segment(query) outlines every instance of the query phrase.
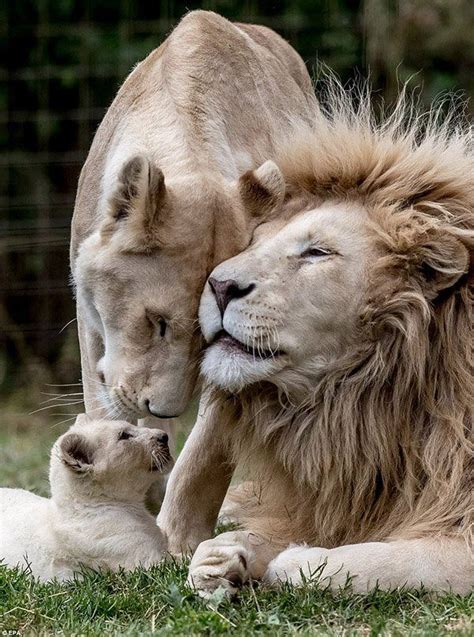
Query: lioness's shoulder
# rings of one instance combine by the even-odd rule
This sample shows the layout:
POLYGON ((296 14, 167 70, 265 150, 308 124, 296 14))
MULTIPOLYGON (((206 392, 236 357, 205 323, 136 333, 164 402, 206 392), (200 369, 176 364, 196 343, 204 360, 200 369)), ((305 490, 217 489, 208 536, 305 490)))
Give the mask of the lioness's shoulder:
POLYGON ((229 60, 237 53, 241 53, 244 48, 251 49, 255 55, 261 58, 263 64, 268 55, 277 60, 293 78, 303 91, 312 93, 312 84, 303 60, 292 46, 273 30, 262 25, 243 23, 233 23, 212 11, 194 10, 185 15, 170 36, 171 45, 175 42, 187 47, 181 50, 185 53, 192 51, 194 56, 197 49, 203 48, 205 54, 209 55, 216 47, 220 49, 222 55, 229 60))

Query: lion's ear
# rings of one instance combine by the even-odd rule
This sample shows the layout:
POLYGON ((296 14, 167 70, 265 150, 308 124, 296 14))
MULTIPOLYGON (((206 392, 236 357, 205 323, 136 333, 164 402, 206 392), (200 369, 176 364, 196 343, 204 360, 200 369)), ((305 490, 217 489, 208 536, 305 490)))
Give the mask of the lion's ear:
POLYGON ((63 463, 71 470, 78 473, 83 473, 92 469, 94 459, 93 456, 93 450, 90 444, 83 435, 72 433, 68 433, 61 439, 59 446, 60 456, 63 463))
POLYGON ((281 172, 275 162, 268 160, 256 170, 247 172, 240 177, 239 182, 239 192, 245 207, 250 213, 254 217, 268 218, 274 212, 278 210, 283 202, 285 194, 285 181, 281 172))
POLYGON ((435 295, 455 285, 460 278, 468 272, 470 263, 470 256, 467 248, 460 239, 448 233, 443 233, 440 231, 428 242, 421 248, 421 273, 424 284, 428 291, 435 295))
POLYGON ((107 235, 119 228, 125 228, 128 234, 135 235, 137 240, 150 236, 158 219, 159 213, 163 206, 166 196, 166 187, 163 173, 148 157, 142 155, 134 157, 126 162, 119 173, 116 186, 108 200, 108 216, 102 228, 102 234, 107 235))

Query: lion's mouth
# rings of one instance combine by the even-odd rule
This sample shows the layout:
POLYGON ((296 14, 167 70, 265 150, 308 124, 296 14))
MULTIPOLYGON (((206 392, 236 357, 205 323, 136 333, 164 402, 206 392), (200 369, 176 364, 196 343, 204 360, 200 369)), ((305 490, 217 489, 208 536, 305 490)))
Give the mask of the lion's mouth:
POLYGON ((224 330, 220 330, 212 342, 211 345, 218 343, 224 350, 230 353, 236 351, 241 352, 253 358, 266 359, 275 358, 284 354, 283 350, 278 350, 264 349, 259 346, 249 346, 234 337, 224 330))

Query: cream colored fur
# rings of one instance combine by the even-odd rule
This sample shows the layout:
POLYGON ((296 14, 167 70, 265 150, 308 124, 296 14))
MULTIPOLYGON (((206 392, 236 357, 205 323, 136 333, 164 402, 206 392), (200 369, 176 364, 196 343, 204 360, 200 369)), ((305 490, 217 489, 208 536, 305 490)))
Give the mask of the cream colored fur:
POLYGON ((77 310, 86 411, 92 415, 125 418, 131 421, 153 415, 163 418, 175 417, 184 411, 195 385, 201 340, 197 323, 198 302, 206 277, 216 264, 247 247, 254 227, 280 208, 284 188, 275 165, 264 162, 275 154, 275 141, 298 122, 311 120, 317 107, 308 73, 298 54, 272 30, 254 25, 234 25, 211 11, 194 11, 185 16, 165 42, 133 70, 115 99, 98 130, 80 178, 72 227, 71 266, 77 293, 77 310))
POLYGON ((200 315, 203 332, 209 344, 202 367, 210 386, 200 416, 173 474, 159 519, 174 551, 192 548, 211 535, 214 520, 236 464, 253 485, 240 499, 243 531, 204 541, 191 562, 190 582, 206 593, 222 583, 233 592, 237 583, 259 577, 272 584, 284 578, 300 584, 300 572, 336 589, 350 577, 357 592, 408 585, 468 593, 474 584, 472 549, 473 516, 472 335, 472 272, 474 229, 474 168, 471 130, 449 118, 443 123, 434 111, 423 120, 410 110, 403 98, 392 115, 375 123, 367 93, 353 106, 353 97, 331 82, 326 112, 317 118, 314 134, 304 132, 287 145, 277 160, 292 196, 280 220, 260 226, 249 249, 214 269, 213 280, 231 280, 238 290, 221 315, 210 285, 203 293, 200 315), (203 497, 198 496, 202 484, 211 485, 203 497))
POLYGON ((20 489, 0 488, 0 559, 7 565, 25 567, 34 576, 42 580, 58 579, 63 580, 79 575, 82 568, 116 570, 120 567, 130 570, 140 566, 149 566, 160 561, 166 550, 166 542, 153 517, 145 508, 144 501, 146 492, 162 473, 170 468, 171 459, 166 442, 162 440, 163 433, 155 429, 137 428, 125 422, 111 421, 95 421, 79 415, 77 422, 54 444, 51 454, 50 473, 51 500, 20 489))

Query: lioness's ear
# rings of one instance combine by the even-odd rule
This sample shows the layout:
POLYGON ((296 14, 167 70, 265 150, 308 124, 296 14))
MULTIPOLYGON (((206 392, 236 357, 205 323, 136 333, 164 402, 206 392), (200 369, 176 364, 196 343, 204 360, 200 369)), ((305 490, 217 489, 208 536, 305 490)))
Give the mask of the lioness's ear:
POLYGON ((425 286, 429 292, 436 294, 453 286, 469 269, 470 259, 469 252, 467 248, 460 239, 447 233, 440 231, 428 242, 421 249, 421 272, 425 286))
POLYGON ((282 174, 278 167, 273 161, 269 160, 264 163, 256 171, 247 171, 239 180, 239 191, 244 205, 251 215, 258 217, 267 217, 281 206, 285 195, 285 182, 282 174))
POLYGON ((131 158, 125 163, 118 176, 116 187, 109 199, 108 219, 104 225, 103 230, 111 231, 114 224, 126 224, 140 233, 147 235, 155 223, 166 196, 166 190, 163 172, 148 158, 142 155, 131 158))
POLYGON ((60 443, 59 448, 62 462, 69 468, 75 472, 82 473, 91 469, 93 465, 93 451, 90 444, 84 436, 75 433, 65 434, 60 443))

